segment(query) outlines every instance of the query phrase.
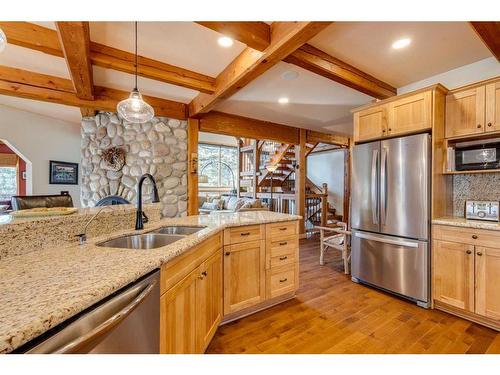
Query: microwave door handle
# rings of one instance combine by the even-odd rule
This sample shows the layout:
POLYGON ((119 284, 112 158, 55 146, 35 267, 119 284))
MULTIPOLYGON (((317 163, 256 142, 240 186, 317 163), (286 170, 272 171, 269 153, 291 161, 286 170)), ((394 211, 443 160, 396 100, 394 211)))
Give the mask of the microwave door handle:
POLYGON ((387 161, 388 149, 385 147, 383 147, 382 150, 380 180, 381 190, 380 197, 381 195, 380 202, 380 209, 381 213, 380 215, 382 224, 386 224, 387 202, 387 161))
POLYGON ((379 224, 379 201, 377 195, 378 191, 377 171, 378 173, 378 149, 374 149, 372 153, 371 179, 371 198, 372 214, 372 218, 373 224, 379 224))

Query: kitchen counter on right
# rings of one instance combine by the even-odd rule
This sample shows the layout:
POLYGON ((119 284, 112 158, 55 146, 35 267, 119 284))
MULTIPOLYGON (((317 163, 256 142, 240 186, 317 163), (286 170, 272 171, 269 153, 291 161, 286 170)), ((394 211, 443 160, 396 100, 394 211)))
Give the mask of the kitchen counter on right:
POLYGON ((500 222, 494 222, 475 220, 469 220, 462 217, 457 217, 447 216, 449 217, 444 217, 432 220, 432 224, 437 225, 445 225, 459 227, 472 228, 490 230, 500 231, 500 222))

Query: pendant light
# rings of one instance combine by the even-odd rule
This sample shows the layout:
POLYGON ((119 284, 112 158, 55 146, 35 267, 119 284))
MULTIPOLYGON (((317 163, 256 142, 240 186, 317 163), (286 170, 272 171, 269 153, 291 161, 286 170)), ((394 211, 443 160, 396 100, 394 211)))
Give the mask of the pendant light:
POLYGON ((139 92, 137 83, 138 77, 137 71, 138 67, 137 38, 137 22, 135 22, 135 86, 128 98, 118 103, 117 107, 117 111, 122 118, 131 123, 144 123, 150 121, 154 116, 154 111, 152 107, 144 101, 140 92, 139 92))
POLYGON ((1 28, 0 30, 0 52, 2 52, 4 50, 7 43, 7 39, 5 34, 1 28))

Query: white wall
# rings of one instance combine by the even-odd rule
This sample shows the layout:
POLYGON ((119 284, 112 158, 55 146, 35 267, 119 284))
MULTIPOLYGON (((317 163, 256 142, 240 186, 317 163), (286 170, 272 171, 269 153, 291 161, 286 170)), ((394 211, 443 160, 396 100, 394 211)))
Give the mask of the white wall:
POLYGON ((307 177, 320 188, 323 183, 328 183, 328 192, 329 196, 328 200, 334 205, 339 215, 343 214, 344 179, 344 151, 327 151, 329 152, 312 153, 307 158, 307 177))
POLYGON ((493 57, 492 57, 448 71, 405 86, 397 89, 398 94, 402 94, 435 84, 440 83, 450 90, 462 86, 495 77, 500 75, 500 63, 493 57))
POLYGON ((80 185, 49 185, 49 160, 63 161, 80 163, 80 145, 81 141, 80 130, 80 124, 71 123, 5 106, 0 105, 0 138, 13 147, 27 163, 27 194, 59 194, 62 190, 69 191, 75 205, 80 207, 80 185))

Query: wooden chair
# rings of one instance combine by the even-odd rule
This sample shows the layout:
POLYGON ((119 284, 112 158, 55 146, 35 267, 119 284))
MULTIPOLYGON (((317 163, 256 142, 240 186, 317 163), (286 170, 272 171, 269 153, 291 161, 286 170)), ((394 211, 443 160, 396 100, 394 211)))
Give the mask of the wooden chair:
POLYGON ((347 230, 347 224, 342 222, 336 223, 337 227, 329 227, 315 226, 314 228, 320 230, 320 265, 324 265, 324 255, 328 247, 341 251, 344 264, 344 270, 345 274, 350 274, 350 245, 349 243, 351 232, 347 230))

